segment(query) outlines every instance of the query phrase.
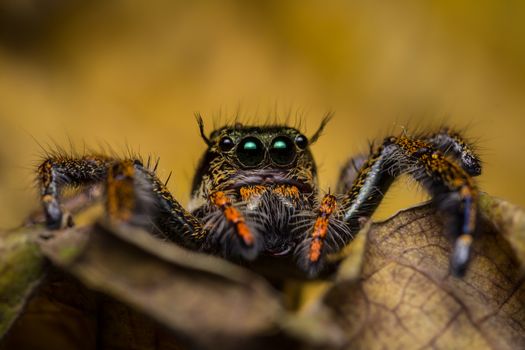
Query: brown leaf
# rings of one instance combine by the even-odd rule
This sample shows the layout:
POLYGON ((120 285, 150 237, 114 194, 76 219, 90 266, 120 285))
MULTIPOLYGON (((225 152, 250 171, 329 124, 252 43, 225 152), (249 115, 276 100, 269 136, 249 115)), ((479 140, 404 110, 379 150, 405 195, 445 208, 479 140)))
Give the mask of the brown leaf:
MULTIPOLYGON (((32 348, 52 344, 56 348, 113 348, 148 349, 179 349, 181 344, 207 348, 233 348, 412 349, 441 348, 510 349, 525 348, 525 289, 520 261, 525 259, 525 214, 518 208, 503 201, 482 196, 483 219, 481 232, 475 241, 472 263, 464 279, 453 277, 448 270, 451 244, 444 233, 441 220, 430 205, 408 209, 381 223, 367 224, 354 241, 341 253, 330 258, 341 262, 335 276, 325 281, 326 291, 308 303, 308 307, 298 312, 285 308, 284 300, 293 300, 273 289, 261 275, 217 258, 191 252, 158 240, 137 228, 100 224, 52 233, 36 228, 28 232, 28 237, 38 237, 47 232, 47 240, 39 241, 43 252, 60 271, 52 271, 8 340, 7 348, 27 344, 32 348), (38 328, 27 313, 44 325, 42 339, 24 336, 38 328), (88 333, 90 341, 83 341, 88 333)), ((21 279, 23 287, 7 295, 0 287, 0 301, 8 300, 12 305, 23 305, 36 276, 42 276, 43 269, 28 270, 37 272, 21 279)), ((42 264, 42 258, 31 238, 14 251, 35 252, 33 262, 42 264)), ((294 280, 295 288, 283 288, 284 292, 300 289, 303 282, 294 280)), ((18 276, 12 273, 7 281, 18 281, 18 276)), ((270 269, 289 270, 271 265, 270 269)), ((14 272, 12 263, 6 270, 14 272)))
POLYGON ((34 240, 35 236, 27 234, 25 230, 14 230, 0 233, 0 338, 5 334, 22 311, 25 304, 28 298, 39 283, 44 274, 45 261, 34 240))
POLYGON ((443 224, 430 205, 405 210, 385 222, 373 225, 369 232, 364 254, 362 274, 359 280, 340 279, 329 289, 320 302, 307 312, 309 318, 329 311, 346 335, 344 347, 354 349, 422 349, 429 348, 516 349, 525 347, 525 289, 519 263, 512 249, 516 241, 522 242, 523 214, 518 208, 507 206, 503 215, 520 219, 500 227, 505 232, 500 235, 488 221, 483 222, 482 231, 475 243, 472 262, 465 278, 454 278, 449 271, 450 242, 443 233, 443 224))
POLYGON ((525 212, 517 206, 503 200, 493 197, 487 195, 483 195, 480 202, 482 210, 486 218, 494 227, 495 231, 504 236, 505 238, 510 244, 522 266, 525 265, 525 212))
POLYGON ((262 278, 222 259, 206 255, 189 252, 174 245, 166 243, 137 228, 125 226, 111 226, 99 224, 82 234, 75 230, 65 231, 43 244, 44 254, 55 264, 74 276, 90 289, 101 292, 132 307, 151 318, 192 343, 208 346, 220 344, 224 347, 238 346, 247 341, 274 331, 277 318, 282 311, 277 295, 262 278))

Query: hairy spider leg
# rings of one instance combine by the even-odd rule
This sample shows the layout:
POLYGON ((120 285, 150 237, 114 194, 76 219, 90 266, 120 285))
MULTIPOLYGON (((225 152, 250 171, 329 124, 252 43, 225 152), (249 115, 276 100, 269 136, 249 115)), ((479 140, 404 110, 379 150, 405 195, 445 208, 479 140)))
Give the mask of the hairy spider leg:
POLYGON ((177 202, 167 188, 164 182, 160 181, 155 172, 143 166, 141 162, 134 160, 123 160, 115 163, 109 170, 107 184, 107 210, 110 216, 126 221, 139 226, 144 226, 149 228, 154 225, 153 230, 163 238, 176 242, 186 247, 195 249, 201 246, 206 237, 207 233, 199 219, 184 209, 181 204, 177 202))
POLYGON ((454 131, 447 128, 444 128, 438 132, 425 137, 425 140, 433 145, 446 155, 450 155, 457 160, 467 173, 472 176, 477 176, 481 174, 482 168, 481 160, 469 144, 464 139, 459 132, 454 131))
POLYGON ((63 227, 63 213, 60 204, 60 194, 63 187, 70 186, 90 185, 102 182, 106 182, 106 203, 108 215, 112 218, 137 224, 153 224, 164 237, 191 248, 199 247, 205 238, 207 233, 199 219, 188 212, 175 200, 163 182, 159 180, 154 171, 144 167, 140 160, 127 159, 121 160, 100 156, 85 156, 77 159, 62 157, 49 158, 39 167, 38 178, 40 184, 43 204, 48 228, 55 229, 63 227), (155 220, 151 222, 140 222, 140 218, 145 218, 153 212, 155 220))
POLYGON ((359 171, 368 160, 369 156, 364 154, 360 154, 354 156, 349 159, 341 169, 336 188, 337 193, 344 193, 348 192, 351 188, 355 179, 358 175, 359 171))
MULTIPOLYGON (((425 140, 430 143, 445 155, 450 156, 459 163, 468 174, 472 176, 479 176, 482 171, 482 163, 479 157, 468 142, 459 133, 448 128, 444 128, 435 133, 419 135, 413 138, 425 140)), ((337 185, 337 193, 346 193, 352 186, 362 166, 368 161, 369 155, 365 154, 360 154, 352 157, 347 161, 341 169, 337 185)), ((370 153, 375 152, 371 148, 370 153)))
MULTIPOLYGON (((301 248, 297 251, 299 264, 309 275, 314 276, 323 269, 326 255, 337 252, 350 242, 359 230, 364 218, 368 218, 375 210, 394 179, 386 169, 394 163, 390 155, 392 148, 381 146, 377 152, 372 152, 366 161, 360 161, 361 165, 357 170, 353 169, 349 171, 345 169, 346 173, 339 178, 348 181, 353 175, 353 181, 351 185, 339 183, 338 188, 348 188, 347 192, 335 202, 333 201, 334 195, 326 194, 321 201, 315 218, 311 225, 310 233, 306 236, 301 248), (319 223, 327 223, 321 227, 324 234, 315 234, 319 229, 319 223), (326 206, 329 202, 330 206, 328 212, 326 206), (333 244, 327 244, 329 239, 333 244)), ((357 162, 350 161, 350 166, 357 167, 357 162)))
MULTIPOLYGON (((372 215, 395 178, 402 174, 408 174, 415 178, 431 194, 434 202, 440 211, 444 212, 450 220, 450 233, 455 239, 453 253, 451 259, 451 270, 456 275, 464 275, 470 256, 470 250, 477 219, 477 206, 478 192, 473 180, 467 172, 461 166, 450 160, 430 143, 422 140, 401 137, 388 137, 376 152, 371 153, 370 158, 359 170, 352 186, 339 202, 337 211, 332 216, 331 220, 338 219, 345 222, 350 232, 357 232, 364 218, 368 218, 372 215)), ((315 260, 309 259, 309 269, 315 271, 319 269, 322 258, 315 260)), ((333 252, 343 247, 337 247, 330 249, 324 249, 322 256, 333 252)), ((310 238, 310 252, 315 251, 317 243, 310 238)), ((346 244, 351 240, 352 235, 344 235, 342 238, 346 244)))
POLYGON ((45 214, 47 227, 51 229, 56 229, 67 226, 72 226, 73 222, 70 216, 64 214, 60 204, 60 195, 61 191, 64 186, 75 186, 96 184, 102 181, 106 178, 107 168, 112 160, 103 156, 93 155, 80 158, 73 158, 61 156, 53 157, 47 159, 38 167, 37 174, 37 179, 39 184, 41 199, 45 214))
POLYGON ((107 212, 110 217, 123 221, 130 221, 136 206, 135 191, 135 186, 134 182, 135 176, 135 171, 134 162, 130 160, 125 160, 127 161, 118 162, 109 167, 107 176, 106 195, 107 195, 106 204, 107 212))

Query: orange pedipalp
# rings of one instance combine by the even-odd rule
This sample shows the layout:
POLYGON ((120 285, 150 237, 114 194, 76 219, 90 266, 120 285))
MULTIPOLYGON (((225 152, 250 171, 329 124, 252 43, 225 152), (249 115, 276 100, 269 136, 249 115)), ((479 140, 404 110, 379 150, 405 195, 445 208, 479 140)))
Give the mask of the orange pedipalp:
POLYGON ((214 205, 221 209, 227 221, 234 225, 236 232, 241 238, 245 244, 249 246, 254 244, 254 238, 249 228, 246 224, 243 216, 239 210, 233 206, 230 199, 226 196, 224 192, 221 191, 212 193, 210 197, 214 205))
POLYGON ((319 213, 314 225, 314 229, 312 233, 312 241, 310 245, 309 255, 309 259, 312 263, 318 261, 321 255, 321 250, 324 243, 324 239, 327 235, 330 215, 333 213, 336 207, 336 198, 332 195, 326 195, 323 199, 319 208, 319 213))

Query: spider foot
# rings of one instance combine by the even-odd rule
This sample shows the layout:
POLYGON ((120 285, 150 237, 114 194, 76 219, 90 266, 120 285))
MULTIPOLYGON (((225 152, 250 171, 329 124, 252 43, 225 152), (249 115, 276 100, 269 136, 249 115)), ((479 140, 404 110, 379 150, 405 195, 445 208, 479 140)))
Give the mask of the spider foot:
POLYGON ((462 234, 455 241, 451 258, 450 266, 452 274, 457 277, 461 277, 465 275, 470 260, 471 254, 471 247, 473 239, 472 235, 468 234, 462 234))
POLYGON ((62 229, 74 226, 74 222, 71 214, 63 210, 57 199, 50 195, 46 195, 42 197, 42 202, 43 202, 46 221, 46 226, 48 229, 55 230, 62 229))

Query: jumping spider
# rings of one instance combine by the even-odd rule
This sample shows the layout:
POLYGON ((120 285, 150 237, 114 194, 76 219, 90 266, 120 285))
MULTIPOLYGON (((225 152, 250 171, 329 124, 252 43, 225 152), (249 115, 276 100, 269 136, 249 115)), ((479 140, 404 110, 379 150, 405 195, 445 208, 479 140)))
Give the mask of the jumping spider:
POLYGON ((395 178, 402 174, 410 175, 430 193, 437 208, 447 219, 447 232, 454 240, 451 269, 455 275, 463 275, 467 266, 478 215, 478 191, 472 177, 481 174, 480 160, 459 134, 446 129, 413 137, 404 134, 386 138, 379 147, 371 147, 370 155, 352 158, 342 170, 336 194, 326 194, 319 199, 316 165, 309 147, 317 141, 329 118, 325 118, 316 132, 309 139, 295 128, 282 125, 264 126, 247 126, 239 124, 223 127, 206 136, 202 120, 199 116, 200 133, 207 146, 193 181, 190 210, 183 208, 158 178, 155 171, 138 159, 119 159, 98 155, 73 157, 51 156, 38 167, 38 177, 47 225, 50 229, 58 229, 72 223, 59 204, 62 187, 105 183, 107 212, 110 218, 133 224, 146 225, 157 233, 187 248, 223 256, 229 259, 252 260, 261 255, 294 256, 298 266, 310 276, 315 276, 325 268, 327 255, 339 251, 353 239, 365 219, 372 215, 395 178))

